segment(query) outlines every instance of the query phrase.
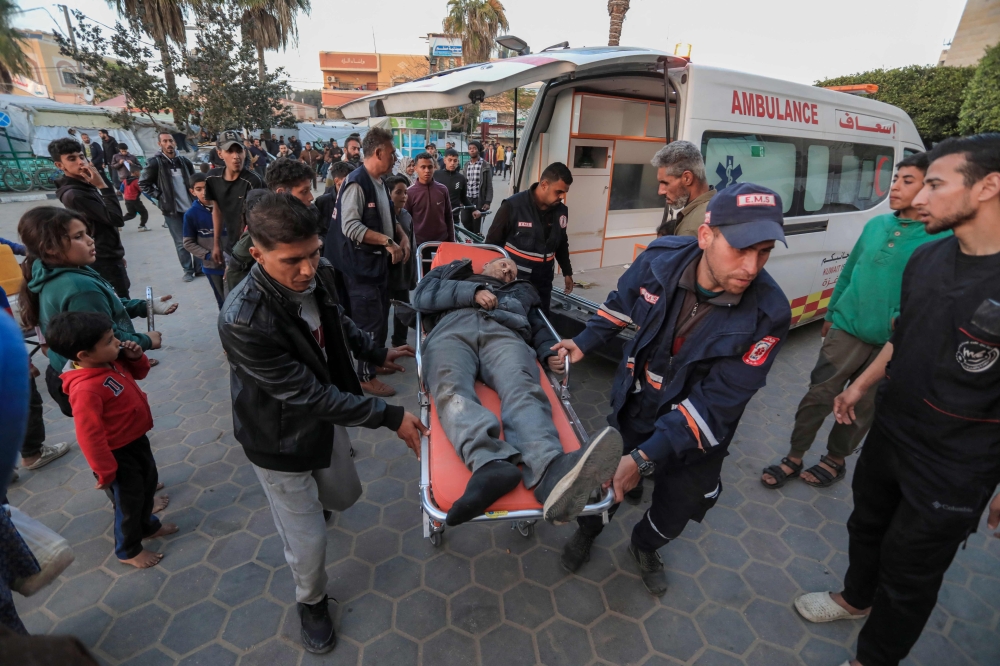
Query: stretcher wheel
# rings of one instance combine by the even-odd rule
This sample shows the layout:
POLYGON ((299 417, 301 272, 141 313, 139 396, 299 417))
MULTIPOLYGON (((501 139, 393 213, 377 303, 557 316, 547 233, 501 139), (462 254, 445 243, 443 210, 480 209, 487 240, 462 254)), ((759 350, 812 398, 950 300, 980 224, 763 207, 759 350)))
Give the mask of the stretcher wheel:
POLYGON ((439 531, 435 532, 432 532, 429 537, 431 542, 434 547, 440 547, 443 542, 443 531, 439 531))
POLYGON ((535 520, 525 520, 523 521, 515 521, 512 527, 520 533, 522 537, 529 538, 534 534, 534 526, 537 521, 535 520))

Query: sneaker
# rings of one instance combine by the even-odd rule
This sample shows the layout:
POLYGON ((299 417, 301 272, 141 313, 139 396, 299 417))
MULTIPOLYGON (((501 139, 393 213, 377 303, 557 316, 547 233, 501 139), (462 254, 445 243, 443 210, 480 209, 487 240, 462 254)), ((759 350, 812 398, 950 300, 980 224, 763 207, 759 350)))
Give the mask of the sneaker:
POLYGON ((70 446, 69 442, 61 442, 54 445, 43 445, 40 452, 40 456, 35 462, 30 465, 24 465, 24 469, 32 470, 36 470, 46 465, 69 452, 70 446))
POLYGON ((581 530, 577 529, 570 541, 564 547, 560 559, 560 563, 563 569, 571 573, 575 573, 583 564, 589 561, 591 547, 596 537, 590 536, 586 534, 581 530))
POLYGON ((147 227, 143 225, 139 225, 137 231, 140 232, 146 232, 151 230, 147 227))
POLYGON ((615 428, 608 427, 596 436, 587 447, 557 456, 549 465, 534 491, 536 499, 544 504, 544 519, 554 524, 565 524, 576 518, 583 510, 591 493, 614 475, 622 455, 623 445, 621 436, 615 428))
POLYGON ((630 543, 628 550, 638 565, 641 578, 646 589, 655 596, 660 597, 664 595, 668 588, 666 576, 661 557, 657 551, 648 551, 640 550, 630 543))
POLYGON ((322 601, 311 605, 301 603, 297 604, 301 625, 301 640, 306 650, 310 653, 321 654, 329 652, 336 646, 336 637, 332 620, 328 606, 329 597, 325 595, 322 601))
POLYGON ((195 277, 193 274, 185 274, 182 279, 185 283, 189 283, 193 281, 194 281, 195 277))
POLYGON ((162 226, 162 228, 168 229, 169 228, 167 224, 165 223, 163 223, 162 226))
POLYGON ((389 397, 396 394, 396 390, 391 386, 374 377, 372 379, 366 382, 361 382, 361 387, 365 392, 378 397, 389 397))

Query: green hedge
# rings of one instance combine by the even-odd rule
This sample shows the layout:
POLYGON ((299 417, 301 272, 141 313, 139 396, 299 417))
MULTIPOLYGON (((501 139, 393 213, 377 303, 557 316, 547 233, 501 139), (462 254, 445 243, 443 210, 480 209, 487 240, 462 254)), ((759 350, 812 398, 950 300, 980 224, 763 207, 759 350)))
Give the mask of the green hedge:
MULTIPOLYGON (((880 69, 816 82, 817 86, 876 84, 880 90, 870 98, 900 107, 911 117, 920 135, 927 146, 960 133, 960 113, 964 113, 963 103, 967 86, 976 72, 976 67, 953 67, 919 66, 915 65, 891 70, 880 69)), ((1000 94, 997 87, 997 70, 993 70, 993 78, 983 82, 987 86, 992 85, 992 108, 988 110, 993 114, 994 122, 1000 117, 1000 94)), ((970 118, 975 112, 969 111, 970 118)))
POLYGON ((986 50, 986 51, 966 89, 964 102, 959 115, 959 131, 964 135, 986 132, 1000 132, 1000 43, 986 50))

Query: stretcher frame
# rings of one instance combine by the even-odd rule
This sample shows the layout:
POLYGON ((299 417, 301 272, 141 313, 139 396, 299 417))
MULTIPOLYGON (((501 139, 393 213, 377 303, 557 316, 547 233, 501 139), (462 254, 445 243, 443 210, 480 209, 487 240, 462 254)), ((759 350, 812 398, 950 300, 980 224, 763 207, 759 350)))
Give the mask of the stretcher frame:
MULTIPOLYGON (((442 544, 447 512, 439 507, 434 499, 430 476, 430 436, 421 436, 421 444, 419 492, 422 516, 423 534, 436 547, 442 544)), ((565 360, 565 372, 561 382, 543 367, 543 375, 549 382, 582 448, 589 444, 590 438, 570 402, 571 395, 569 390, 570 360, 567 356, 565 360)), ((527 539, 532 535, 535 523, 543 517, 543 509, 533 507, 528 509, 488 512, 474 518, 468 522, 484 522, 502 520, 510 520, 514 529, 527 539)), ((418 383, 418 399, 421 421, 427 428, 431 429, 431 406, 429 393, 424 380, 422 355, 424 338, 422 315, 418 312, 416 316, 416 359, 418 383)), ((580 515, 601 515, 605 525, 609 520, 608 512, 614 503, 614 492, 609 487, 599 501, 588 503, 580 515)), ((424 262, 431 264, 436 250, 443 242, 424 242, 417 248, 416 263, 418 282, 424 277, 424 262)), ((491 244, 465 242, 456 244, 494 251, 509 259, 510 255, 505 249, 491 244)), ((556 339, 560 337, 544 313, 540 313, 547 327, 556 339)))

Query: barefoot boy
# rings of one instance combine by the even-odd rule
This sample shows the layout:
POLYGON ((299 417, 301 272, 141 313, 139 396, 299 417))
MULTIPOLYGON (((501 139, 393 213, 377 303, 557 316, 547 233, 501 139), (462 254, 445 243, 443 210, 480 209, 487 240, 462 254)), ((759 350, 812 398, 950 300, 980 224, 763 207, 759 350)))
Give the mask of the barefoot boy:
POLYGON ((97 479, 96 489, 110 489, 115 505, 115 553, 122 562, 141 568, 156 566, 163 554, 143 549, 141 540, 164 536, 178 531, 176 525, 159 521, 153 514, 157 471, 146 433, 154 426, 146 395, 134 381, 145 378, 149 370, 149 362, 138 345, 129 341, 121 342, 114 336, 111 320, 102 313, 80 311, 60 313, 50 321, 45 332, 49 346, 59 354, 71 360, 71 366, 62 373, 63 387, 72 405, 78 443, 97 479))

